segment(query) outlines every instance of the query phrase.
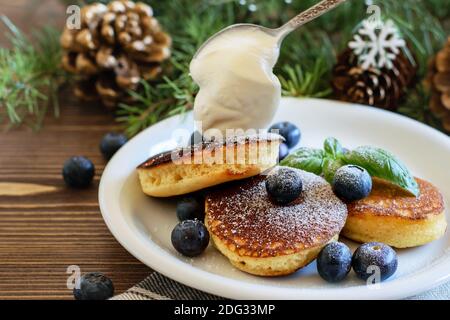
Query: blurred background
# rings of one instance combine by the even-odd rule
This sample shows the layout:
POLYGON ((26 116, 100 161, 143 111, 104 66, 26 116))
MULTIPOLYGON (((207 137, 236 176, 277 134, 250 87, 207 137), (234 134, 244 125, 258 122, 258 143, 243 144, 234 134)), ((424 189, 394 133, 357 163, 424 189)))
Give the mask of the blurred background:
MULTIPOLYGON (((129 33, 136 37, 154 36, 161 29, 156 37, 160 42, 145 49, 147 53, 127 53, 128 57, 133 56, 124 71, 110 70, 105 73, 100 72, 90 77, 66 63, 62 72, 60 61, 75 60, 80 48, 70 47, 68 32, 60 44, 59 38, 64 29, 64 21, 71 15, 65 13, 69 5, 75 4, 87 11, 86 7, 94 3, 109 4, 108 10, 112 10, 114 1, 22 0, 12 2, 1 0, 0 6, 3 17, 2 31, 0 35, 0 42, 5 49, 20 45, 10 40, 11 25, 15 25, 33 44, 37 42, 36 53, 48 61, 38 70, 18 70, 14 79, 4 76, 3 84, 12 86, 19 81, 16 75, 37 72, 41 82, 49 82, 51 88, 35 88, 42 94, 54 96, 61 86, 75 83, 75 96, 85 101, 92 101, 97 97, 128 136, 132 136, 144 128, 168 116, 189 110, 198 89, 187 74, 187 67, 196 48, 213 33, 230 24, 240 22, 249 22, 275 27, 317 2, 312 0, 199 0, 142 1, 151 6, 154 26, 146 30, 141 21, 128 22, 128 29, 134 22, 136 28, 129 33), (141 83, 127 86, 108 79, 117 77, 117 71, 129 75, 138 72, 141 83), (168 48, 162 56, 148 53, 168 48), (93 87, 100 80, 103 91, 93 87), (130 96, 129 91, 135 92, 134 97, 130 96)), ((445 92, 448 84, 440 78, 437 85, 429 81, 438 70, 431 65, 437 53, 445 48, 449 32, 450 0, 410 0, 406 1, 384 0, 350 0, 343 5, 292 34, 283 45, 282 54, 275 72, 282 81, 284 96, 329 98, 372 105, 401 113, 447 132, 450 130, 450 113, 448 98, 440 105, 441 92, 445 92), (372 19, 378 13, 382 21, 392 20, 407 43, 404 53, 410 62, 398 61, 393 74, 386 70, 357 71, 358 61, 347 55, 345 51, 364 19, 372 19), (362 86, 355 88, 351 83, 362 82, 362 86)), ((27 101, 10 101, 9 113, 2 121, 16 127, 25 121, 39 126, 42 100, 46 100, 50 110, 55 108, 56 99, 37 98, 36 93, 27 101)), ((92 60, 103 44, 95 39, 96 46, 85 52, 96 68, 99 64, 92 60)), ((118 41, 110 46, 115 48, 114 57, 119 57, 127 45, 118 41)), ((441 71, 445 70, 448 58, 440 57, 441 71)), ((81 27, 92 31, 93 25, 84 20, 81 27)), ((7 96, 0 97, 3 102, 0 111, 4 115, 7 96)), ((23 89, 16 88, 18 97, 23 96, 23 89)), ((95 27, 99 30, 98 21, 94 21, 95 27)))

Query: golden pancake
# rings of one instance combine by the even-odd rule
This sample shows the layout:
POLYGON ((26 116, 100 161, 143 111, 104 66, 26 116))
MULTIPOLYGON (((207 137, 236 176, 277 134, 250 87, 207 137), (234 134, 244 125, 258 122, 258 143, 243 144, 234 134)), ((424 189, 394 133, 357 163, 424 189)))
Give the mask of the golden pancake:
POLYGON ((276 276, 290 274, 314 260, 323 246, 332 241, 337 240, 339 233, 343 227, 347 216, 347 209, 345 204, 335 196, 330 186, 323 178, 301 170, 293 169, 298 171, 302 178, 303 186, 303 191, 297 199, 286 205, 280 205, 272 202, 266 190, 265 183, 265 176, 261 175, 229 185, 208 195, 206 199, 206 212, 205 223, 210 233, 212 240, 219 251, 226 256, 236 268, 252 274, 266 276, 276 276))
POLYGON ((140 182, 143 192, 151 196, 160 197, 174 196, 188 193, 230 181, 242 179, 257 175, 277 164, 279 151, 279 145, 283 138, 275 134, 267 134, 242 137, 235 137, 229 140, 214 142, 205 142, 186 148, 181 148, 156 155, 147 160, 137 168, 140 182))
POLYGON ((417 197, 410 196, 394 185, 380 179, 374 178, 372 191, 368 197, 348 204, 348 219, 341 234, 348 238, 360 242, 382 242, 394 247, 401 248, 412 247, 426 244, 443 236, 446 230, 447 225, 443 198, 438 189, 430 183, 424 180, 416 178, 421 194, 417 197))

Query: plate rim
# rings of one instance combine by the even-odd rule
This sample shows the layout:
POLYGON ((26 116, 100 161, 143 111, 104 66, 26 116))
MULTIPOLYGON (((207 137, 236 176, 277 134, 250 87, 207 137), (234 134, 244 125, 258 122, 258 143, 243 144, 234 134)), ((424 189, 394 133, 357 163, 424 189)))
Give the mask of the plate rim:
MULTIPOLYGON (((234 279, 199 269, 173 256, 159 254, 158 250, 164 250, 152 241, 153 249, 141 248, 144 244, 139 242, 136 233, 131 237, 116 225, 115 216, 107 213, 115 210, 120 212, 120 208, 111 208, 111 204, 107 200, 107 195, 106 191, 108 180, 111 176, 110 172, 114 166, 115 162, 126 152, 127 146, 136 142, 146 136, 148 131, 153 130, 159 126, 164 127, 167 123, 185 115, 181 114, 170 117, 147 128, 134 137, 110 159, 104 170, 100 180, 98 195, 99 205, 102 216, 108 228, 117 241, 132 255, 137 259, 154 270, 176 281, 193 288, 223 297, 235 299, 336 299, 340 300, 349 299, 395 299, 409 297, 433 288, 450 280, 450 272, 446 270, 450 267, 450 256, 444 257, 442 261, 430 266, 427 270, 379 284, 379 289, 371 289, 364 285, 358 286, 330 288, 292 288, 278 287, 274 285, 262 285, 234 279), (208 277, 205 282, 205 273, 208 277), (180 273, 180 267, 184 269, 180 273)), ((381 113, 415 125, 446 142, 450 148, 450 138, 438 130, 400 114, 368 106, 325 99, 303 98, 283 98, 283 100, 302 100, 303 102, 340 104, 357 109, 364 108, 365 112, 381 113)), ((125 179, 129 176, 129 172, 121 177, 121 187, 125 179)), ((115 186, 116 192, 120 191, 119 186, 115 186)), ((123 217, 123 222, 127 223, 123 217)))

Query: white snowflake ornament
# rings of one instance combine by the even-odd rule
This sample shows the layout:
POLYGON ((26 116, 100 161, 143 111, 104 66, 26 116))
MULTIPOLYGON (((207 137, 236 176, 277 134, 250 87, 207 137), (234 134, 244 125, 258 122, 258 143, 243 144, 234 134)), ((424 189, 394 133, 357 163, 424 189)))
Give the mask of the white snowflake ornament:
POLYGON ((405 40, 401 38, 398 29, 392 20, 388 20, 381 24, 375 24, 368 20, 364 20, 361 27, 354 36, 353 41, 349 41, 349 46, 358 58, 361 64, 360 67, 365 70, 372 68, 380 69, 382 68, 393 69, 393 63, 402 48, 406 46, 405 40))

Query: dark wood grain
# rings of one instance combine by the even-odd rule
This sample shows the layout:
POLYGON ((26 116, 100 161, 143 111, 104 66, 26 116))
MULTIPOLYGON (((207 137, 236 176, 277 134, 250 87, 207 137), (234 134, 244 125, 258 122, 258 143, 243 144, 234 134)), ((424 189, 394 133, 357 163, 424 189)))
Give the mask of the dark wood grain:
POLYGON ((113 117, 96 105, 81 106, 68 98, 71 94, 67 91, 62 93, 62 113, 59 119, 47 118, 43 130, 36 132, 24 129, 0 133, 0 298, 71 298, 71 293, 66 286, 67 277, 66 270, 69 265, 79 265, 82 272, 95 271, 103 272, 113 279, 117 292, 121 292, 144 278, 151 271, 132 257, 116 242, 104 224, 100 213, 97 199, 98 185, 105 163, 98 149, 99 140, 105 132, 117 129, 113 117), (61 171, 64 160, 73 155, 84 155, 92 160, 96 168, 96 173, 93 185, 85 190, 75 190, 66 187, 61 176, 61 171))
MULTIPOLYGON (((61 116, 56 119, 50 113, 45 120, 43 129, 38 133, 26 128, 16 129, 0 133, 0 299, 72 299, 72 292, 66 286, 68 265, 78 265, 82 272, 96 271, 105 272, 113 281, 118 294, 143 279, 151 270, 135 259, 120 246, 110 233, 102 219, 97 200, 98 183, 106 163, 99 152, 98 145, 102 135, 117 128, 112 115, 96 104, 82 104, 74 99, 69 89, 61 91, 61 116), (62 179, 61 172, 64 161, 72 155, 85 155, 95 163, 96 173, 93 185, 85 190, 74 190, 66 187, 62 179)), ((0 0, 0 12, 9 15, 11 19, 20 26, 24 24, 24 17, 28 15, 26 7, 33 1, 13 1, 0 0)), ((60 17, 54 16, 54 10, 58 7, 59 1, 43 1, 53 9, 46 11, 41 7, 37 12, 49 13, 59 22, 64 12, 60 5, 60 17)), ((25 29, 30 30, 28 22, 25 29)), ((43 21, 35 16, 34 20, 43 21)))

